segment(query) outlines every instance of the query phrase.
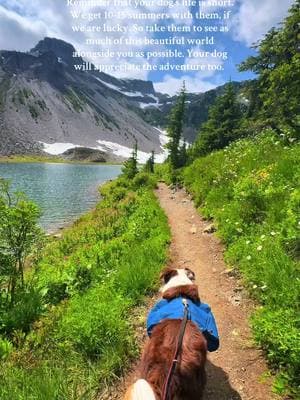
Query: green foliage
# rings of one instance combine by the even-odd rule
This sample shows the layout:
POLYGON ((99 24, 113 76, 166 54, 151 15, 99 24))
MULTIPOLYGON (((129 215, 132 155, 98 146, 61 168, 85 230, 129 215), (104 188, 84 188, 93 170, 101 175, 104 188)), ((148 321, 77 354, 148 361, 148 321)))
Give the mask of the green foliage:
POLYGON ((239 132, 238 130, 240 126, 242 114, 240 105, 237 100, 237 97, 235 92, 234 85, 230 82, 226 87, 224 94, 218 97, 214 105, 210 108, 207 122, 202 125, 197 139, 190 152, 192 157, 194 158, 200 155, 204 155, 214 150, 222 149, 223 148, 233 141, 239 138, 239 132))
POLYGON ((17 291, 15 295, 13 306, 7 306, 5 297, 3 295, 0 301, 0 313, 1 317, 0 330, 0 334, 13 338, 16 332, 21 332, 27 334, 30 330, 33 324, 40 316, 44 310, 44 306, 42 300, 41 292, 30 285, 27 286, 17 291))
POLYGON ((39 247, 42 236, 41 231, 37 224, 40 212, 36 205, 27 199, 24 195, 17 193, 11 193, 9 183, 2 179, 0 182, 0 218, 1 222, 0 229, 0 260, 1 264, 0 271, 0 278, 2 282, 2 288, 5 287, 6 297, 6 304, 14 305, 16 295, 19 289, 21 290, 25 289, 24 269, 27 258, 39 247))
POLYGON ((288 16, 279 28, 273 28, 269 31, 261 42, 256 47, 259 55, 250 57, 239 66, 241 71, 251 70, 257 74, 258 78, 253 87, 250 99, 250 107, 256 118, 260 118, 266 121, 275 129, 288 135, 290 139, 299 139, 300 123, 300 66, 299 43, 299 23, 300 13, 299 0, 296 0, 291 8, 288 16))
POLYGON ((300 344, 299 335, 300 323, 299 312, 290 308, 275 309, 271 310, 263 307, 252 316, 252 323, 256 340, 261 344, 267 355, 269 361, 275 370, 280 371, 279 380, 276 385, 280 394, 285 394, 286 386, 290 387, 292 395, 297 399, 300 393, 299 381, 300 373, 300 361, 299 357, 300 351, 300 344), (284 385, 281 384, 284 377, 284 385))
POLYGON ((184 82, 181 90, 175 104, 170 113, 169 118, 169 122, 167 128, 167 135, 169 140, 166 146, 169 152, 168 160, 170 164, 173 172, 180 167, 180 142, 182 134, 184 117, 185 111, 186 93, 185 82, 184 82))
POLYGON ((192 193, 196 203, 206 217, 215 219, 218 229, 218 234, 227 246, 225 257, 229 264, 238 266, 243 275, 245 283, 251 293, 264 307, 255 314, 253 321, 253 327, 256 340, 262 346, 275 370, 280 372, 280 377, 277 382, 278 390, 294 393, 298 384, 297 380, 300 375, 299 366, 299 298, 300 290, 299 259, 300 237, 299 233, 300 197, 299 187, 300 177, 300 148, 298 144, 287 146, 284 138, 280 140, 275 132, 268 130, 253 138, 237 141, 225 149, 197 159, 183 171, 185 185, 192 193))
POLYGON ((70 302, 69 306, 59 324, 59 328, 57 336, 60 341, 67 341, 72 344, 77 351, 84 353, 88 358, 92 359, 99 358, 112 352, 118 356, 119 362, 118 369, 121 368, 123 359, 125 354, 130 351, 131 342, 130 337, 131 332, 129 328, 129 324, 124 317, 128 310, 130 301, 115 292, 112 287, 110 291, 108 285, 100 285, 90 290, 83 296, 79 295, 75 296, 70 302))
POLYGON ((122 172, 126 179, 133 179, 136 175, 138 173, 138 169, 137 164, 138 164, 137 159, 137 155, 138 147, 137 149, 137 144, 136 142, 133 150, 132 155, 129 159, 125 161, 123 165, 122 172))
POLYGON ((158 181, 162 181, 170 185, 172 184, 172 172, 171 167, 169 163, 164 163, 162 164, 156 165, 155 170, 155 175, 158 181))
POLYGON ((0 360, 2 361, 8 358, 8 357, 13 350, 13 346, 11 342, 10 341, 6 339, 1 339, 0 337, 0 360))
POLYGON ((156 179, 148 173, 144 172, 139 172, 134 178, 132 182, 132 187, 136 189, 140 187, 146 187, 154 189, 156 186, 156 179))
POLYGON ((78 399, 85 399, 86 394, 81 392, 79 382, 75 383, 69 382, 68 377, 68 369, 62 370, 54 366, 50 366, 45 363, 45 365, 40 365, 39 368, 30 368, 27 370, 21 367, 11 366, 6 371, 0 370, 0 377, 1 382, 0 389, 0 399, 21 400, 42 400, 65 399, 69 398, 73 400, 78 399))
POLYGON ((132 316, 134 308, 139 306, 143 301, 144 296, 151 292, 156 286, 157 275, 166 259, 166 249, 170 236, 167 221, 152 191, 155 180, 143 172, 136 175, 133 180, 128 180, 124 176, 103 186, 101 190, 102 201, 98 204, 95 210, 79 219, 74 226, 65 231, 62 240, 52 240, 45 249, 35 274, 29 274, 34 280, 35 286, 43 296, 44 315, 25 336, 17 340, 19 333, 14 331, 12 336, 14 344, 19 344, 10 357, 11 349, 5 350, 6 344, 2 345, 4 358, 8 358, 0 374, 0 398, 5 398, 9 392, 9 398, 21 400, 34 399, 93 399, 117 376, 121 374, 128 361, 136 356, 137 352, 133 329, 135 322, 132 316))
POLYGON ((152 151, 151 154, 150 158, 147 161, 144 167, 145 172, 150 173, 154 173, 154 169, 155 159, 154 151, 152 151))

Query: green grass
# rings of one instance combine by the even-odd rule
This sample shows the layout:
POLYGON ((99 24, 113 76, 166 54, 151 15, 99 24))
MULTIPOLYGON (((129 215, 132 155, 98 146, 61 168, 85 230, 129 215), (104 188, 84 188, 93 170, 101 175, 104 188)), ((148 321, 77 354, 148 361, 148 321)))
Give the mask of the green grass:
POLYGON ((300 144, 288 146, 271 131, 267 131, 255 138, 238 141, 222 151, 215 152, 205 157, 196 159, 183 173, 184 184, 193 195, 196 204, 204 216, 215 219, 218 229, 218 234, 228 246, 225 255, 227 263, 238 267, 250 292, 261 304, 252 319, 254 337, 264 350, 271 365, 279 374, 275 389, 281 393, 287 392, 296 397, 299 393, 300 361, 299 307, 300 281, 299 269, 300 249, 300 193, 299 189, 300 175, 300 144))
POLYGON ((2 344, 4 361, 0 374, 0 399, 78 399, 92 399, 124 371, 129 362, 137 355, 137 346, 134 333, 135 319, 132 312, 143 303, 145 296, 151 293, 157 286, 157 276, 166 260, 170 234, 167 221, 152 191, 153 181, 138 177, 130 184, 122 178, 106 185, 101 190, 103 198, 94 211, 85 215, 70 228, 66 230, 61 240, 51 240, 45 250, 37 270, 28 274, 27 279, 35 281, 35 287, 41 293, 44 306, 43 314, 35 323, 27 336, 16 330, 8 337, 14 345, 13 351, 7 341, 2 344))
MULTIPOLYGON (((54 163, 77 164, 89 164, 93 165, 97 163, 94 162, 65 160, 59 156, 35 155, 13 155, 9 156, 0 156, 0 163, 54 163)), ((98 163, 96 164, 115 165, 120 165, 120 163, 106 162, 104 163, 98 163)))

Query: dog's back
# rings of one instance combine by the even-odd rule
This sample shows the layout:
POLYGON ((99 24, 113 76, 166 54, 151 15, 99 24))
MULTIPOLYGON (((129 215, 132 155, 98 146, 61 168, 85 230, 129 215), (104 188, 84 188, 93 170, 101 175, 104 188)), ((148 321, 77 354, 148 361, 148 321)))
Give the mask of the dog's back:
MULTIPOLYGON (((169 390, 169 397, 173 400, 199 400, 201 399, 206 380, 205 373, 205 367, 207 348, 206 340, 196 325, 192 322, 188 321, 178 362, 171 380, 169 390)), ((158 399, 162 398, 164 387, 173 359, 177 345, 181 322, 179 319, 166 319, 153 328, 151 338, 146 345, 143 354, 141 362, 141 377, 151 384, 158 399)))

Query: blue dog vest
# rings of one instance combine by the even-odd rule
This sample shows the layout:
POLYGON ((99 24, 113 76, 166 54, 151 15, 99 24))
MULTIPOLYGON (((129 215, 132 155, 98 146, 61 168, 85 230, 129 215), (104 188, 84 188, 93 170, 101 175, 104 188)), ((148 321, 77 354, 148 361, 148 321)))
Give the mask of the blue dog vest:
MULTIPOLYGON (((207 340, 208 351, 212 352, 218 349, 219 345, 219 336, 215 320, 210 308, 207 304, 199 302, 194 302, 187 298, 189 309, 188 319, 195 323, 207 340)), ((165 319, 183 319, 184 309, 182 299, 182 297, 178 297, 171 300, 162 299, 153 307, 148 316, 147 321, 147 331, 149 338, 154 327, 165 319)))

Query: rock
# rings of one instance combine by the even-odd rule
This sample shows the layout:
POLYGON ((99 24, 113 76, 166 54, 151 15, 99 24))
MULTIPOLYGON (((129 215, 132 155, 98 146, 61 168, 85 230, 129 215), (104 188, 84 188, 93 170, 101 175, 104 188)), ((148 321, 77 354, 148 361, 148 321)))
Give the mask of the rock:
POLYGON ((191 225, 193 226, 190 228, 190 233, 195 234, 197 233, 197 227, 195 225, 191 225))
POLYGON ((216 230, 216 226, 215 228, 214 224, 210 224, 208 225, 204 228, 203 233, 211 234, 215 232, 216 230))
POLYGON ((234 268, 229 268, 225 270, 220 274, 224 274, 230 276, 228 277, 232 277, 235 276, 235 272, 234 268))
POLYGON ((63 236, 62 235, 61 233, 56 233, 58 234, 54 234, 53 237, 57 239, 59 239, 63 236))
POLYGON ((237 287, 233 289, 235 293, 236 291, 236 293, 239 292, 243 291, 243 287, 237 287))
POLYGON ((230 299, 230 300, 232 304, 237 306, 241 304, 240 303, 242 299, 242 297, 238 295, 234 296, 233 295, 230 299))

